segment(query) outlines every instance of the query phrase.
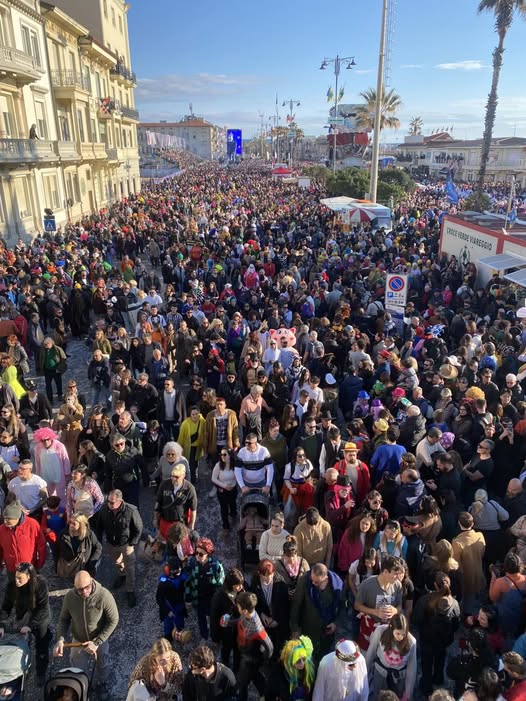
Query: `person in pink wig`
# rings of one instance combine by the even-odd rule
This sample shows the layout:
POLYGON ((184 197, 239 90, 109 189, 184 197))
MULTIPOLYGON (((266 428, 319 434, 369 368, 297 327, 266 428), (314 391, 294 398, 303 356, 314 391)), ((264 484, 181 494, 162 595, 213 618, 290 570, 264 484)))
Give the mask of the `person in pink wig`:
POLYGON ((66 448, 58 439, 57 435, 49 426, 35 430, 34 435, 35 444, 34 451, 34 461, 35 473, 47 482, 49 496, 59 496, 63 504, 65 504, 66 490, 66 486, 70 476, 71 470, 70 462, 66 448))

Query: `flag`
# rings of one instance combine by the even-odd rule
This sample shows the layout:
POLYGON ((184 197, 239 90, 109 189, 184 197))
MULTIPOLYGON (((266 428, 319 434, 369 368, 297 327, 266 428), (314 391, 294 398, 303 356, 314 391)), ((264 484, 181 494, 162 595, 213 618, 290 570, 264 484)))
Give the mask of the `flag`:
POLYGON ((459 197, 452 178, 450 173, 446 181, 445 191, 449 199, 450 203, 457 205, 459 201, 459 197))
POLYGON ((512 179, 506 214, 506 221, 505 228, 507 223, 513 224, 517 217, 515 205, 516 183, 515 175, 512 179))
POLYGON ((515 207, 514 206, 509 215, 508 220, 509 221, 511 225, 513 225, 517 218, 517 212, 515 207))
POLYGON ((341 102, 342 98, 343 100, 344 92, 344 87, 341 87, 338 94, 338 102, 341 102))
POLYGON ((332 102, 334 99, 334 93, 332 87, 329 87, 329 88, 326 94, 327 96, 327 102, 332 102))
POLYGON ((101 98, 100 101, 100 108, 103 113, 108 115, 113 111, 113 107, 111 99, 108 97, 106 98, 101 98))

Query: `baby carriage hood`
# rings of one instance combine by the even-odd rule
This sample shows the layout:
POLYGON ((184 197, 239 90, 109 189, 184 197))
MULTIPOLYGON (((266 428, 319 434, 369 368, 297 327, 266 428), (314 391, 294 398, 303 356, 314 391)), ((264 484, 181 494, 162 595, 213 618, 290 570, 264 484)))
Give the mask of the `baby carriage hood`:
POLYGON ((54 701, 57 697, 57 690, 67 688, 73 690, 77 695, 79 701, 89 701, 89 690, 90 682, 87 674, 79 668, 68 668, 61 670, 46 682, 44 696, 44 701, 54 701))
POLYGON ((242 517, 246 515, 247 511, 250 506, 256 506, 259 516, 268 521, 269 511, 269 497, 259 492, 253 492, 245 495, 241 498, 240 509, 240 513, 242 517))
POLYGON ((28 641, 24 638, 16 638, 18 639, 0 641, 0 684, 6 684, 16 680, 27 673, 30 665, 30 650, 28 641))

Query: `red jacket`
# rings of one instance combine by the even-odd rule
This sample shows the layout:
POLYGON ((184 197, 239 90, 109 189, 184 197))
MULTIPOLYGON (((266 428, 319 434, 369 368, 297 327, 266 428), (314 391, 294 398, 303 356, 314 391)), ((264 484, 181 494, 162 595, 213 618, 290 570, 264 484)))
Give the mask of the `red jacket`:
POLYGON ((22 562, 29 562, 39 569, 43 567, 46 559, 46 544, 44 536, 39 525, 35 519, 26 516, 22 516, 21 520, 15 528, 9 528, 4 524, 0 525, 0 562, 4 561, 8 572, 14 573, 18 565, 22 562))
POLYGON ((526 701, 526 680, 521 680, 516 683, 506 691, 505 691, 503 695, 506 701, 526 701))
MULTIPOLYGON (((361 504, 365 499, 370 489, 370 476, 369 469, 366 463, 358 459, 357 473, 358 473, 356 493, 357 504, 361 504)), ((338 470, 338 473, 343 477, 346 473, 346 463, 344 458, 336 463, 333 467, 338 470)))

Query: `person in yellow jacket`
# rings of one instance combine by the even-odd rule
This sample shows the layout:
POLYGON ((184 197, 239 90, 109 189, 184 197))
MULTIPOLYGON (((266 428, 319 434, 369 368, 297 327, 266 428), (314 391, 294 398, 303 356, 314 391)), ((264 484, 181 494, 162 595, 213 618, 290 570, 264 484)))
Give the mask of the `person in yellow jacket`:
POLYGON ((178 442, 183 449, 183 454, 189 462, 192 483, 196 483, 198 476, 198 463, 203 454, 205 420, 197 407, 190 408, 190 415, 181 424, 178 438, 178 442))

